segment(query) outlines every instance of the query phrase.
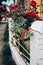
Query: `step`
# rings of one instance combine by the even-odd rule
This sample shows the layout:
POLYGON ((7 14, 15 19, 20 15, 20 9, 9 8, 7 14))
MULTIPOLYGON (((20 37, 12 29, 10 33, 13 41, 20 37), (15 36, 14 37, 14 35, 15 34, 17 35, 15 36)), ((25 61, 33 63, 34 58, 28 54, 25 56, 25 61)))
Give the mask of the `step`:
POLYGON ((0 37, 2 34, 3 36, 5 32, 0 32, 0 37))
POLYGON ((4 31, 0 31, 0 34, 4 34, 4 31))
POLYGON ((2 58, 2 52, 0 52, 0 58, 2 58))
POLYGON ((0 46, 3 45, 4 45, 4 41, 0 41, 0 46))
POLYGON ((7 25, 2 26, 4 25, 0 26, 0 29, 4 29, 6 26, 7 25))
POLYGON ((2 52, 2 49, 4 45, 0 45, 0 52, 2 52))
POLYGON ((0 58, 0 65, 3 65, 2 60, 2 58, 0 58))
POLYGON ((2 63, 2 51, 4 44, 4 40, 3 42, 4 37, 4 33, 6 26, 7 25, 3 23, 3 25, 1 22, 0 27, 0 65, 4 65, 2 63))
POLYGON ((4 24, 0 25, 0 29, 2 26, 2 28, 6 26, 6 25, 7 24, 3 25, 4 24))
POLYGON ((7 25, 2 25, 1 27, 0 25, 0 29, 4 29, 6 26, 7 25))
POLYGON ((0 25, 6 25, 7 23, 8 22, 3 23, 5 22, 1 22, 0 25))
POLYGON ((4 33, 0 33, 0 38, 4 36, 4 33))
POLYGON ((5 31, 5 29, 0 29, 0 33, 1 32, 5 31))
POLYGON ((4 22, 6 21, 0 23, 1 24, 7 24, 9 22, 4 22))
POLYGON ((0 36, 0 40, 2 38, 4 38, 4 34, 1 34, 0 36))
POLYGON ((2 49, 0 52, 0 58, 2 58, 3 52, 2 50, 4 49, 2 49))
POLYGON ((6 26, 6 24, 0 24, 0 29, 4 29, 6 26))
POLYGON ((0 35, 0 39, 3 39, 4 37, 4 35, 0 35))
POLYGON ((4 36, 4 32, 2 32, 1 34, 0 32, 0 37, 3 37, 4 36))
POLYGON ((7 26, 3 27, 5 26, 1 26, 0 29, 3 29, 7 26))
POLYGON ((3 27, 0 27, 0 31, 5 30, 5 27, 1 26, 3 27))
POLYGON ((2 42, 4 38, 2 37, 0 37, 0 42, 2 39, 2 42))
POLYGON ((3 33, 5 30, 6 29, 0 29, 0 33, 3 33))
POLYGON ((0 43, 4 42, 3 43, 5 42, 1 40, 0 40, 0 43))

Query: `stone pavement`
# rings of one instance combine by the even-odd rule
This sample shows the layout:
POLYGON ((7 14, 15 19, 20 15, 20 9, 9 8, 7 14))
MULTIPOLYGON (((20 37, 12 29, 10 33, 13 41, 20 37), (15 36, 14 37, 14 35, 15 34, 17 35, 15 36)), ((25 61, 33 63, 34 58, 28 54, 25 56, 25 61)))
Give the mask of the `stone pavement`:
POLYGON ((2 50, 4 43, 3 39, 4 37, 4 33, 6 26, 6 24, 5 23, 1 23, 0 26, 0 65, 4 65, 2 63, 2 50))

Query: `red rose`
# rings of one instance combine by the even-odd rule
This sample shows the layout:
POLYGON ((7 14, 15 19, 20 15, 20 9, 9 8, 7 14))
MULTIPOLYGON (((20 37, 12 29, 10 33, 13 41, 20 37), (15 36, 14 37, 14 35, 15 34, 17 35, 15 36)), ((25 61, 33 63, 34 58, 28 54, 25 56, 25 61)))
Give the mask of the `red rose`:
POLYGON ((38 16, 37 15, 35 19, 38 20, 41 18, 38 16))
POLYGON ((5 10, 1 4, 0 7, 1 8, 4 10, 5 10))
POLYGON ((17 5, 16 3, 15 8, 18 8, 18 4, 17 5))
POLYGON ((26 32, 25 28, 24 30, 23 28, 21 31, 22 34, 25 34, 26 32))
POLYGON ((6 16, 8 17, 9 15, 7 12, 6 16))
POLYGON ((6 16, 9 16, 9 12, 7 10, 6 12, 6 16))
POLYGON ((36 5, 36 1, 34 1, 32 0, 30 4, 31 6, 35 7, 36 5))
POLYGON ((10 9, 14 9, 14 6, 12 5, 9 6, 10 9))
POLYGON ((29 27, 28 25, 28 31, 32 30, 31 29, 30 25, 29 27))
POLYGON ((24 7, 26 6, 22 5, 22 9, 26 8, 24 7))
POLYGON ((32 11, 30 12, 28 12, 27 15, 31 16, 31 17, 36 15, 36 12, 32 11))
POLYGON ((16 10, 16 7, 14 5, 14 10, 16 10))
POLYGON ((6 13, 9 13, 9 11, 6 11, 6 13))
POLYGON ((0 7, 1 8, 3 8, 1 4, 0 7))
POLYGON ((6 15, 7 14, 10 12, 6 11, 6 15))
POLYGON ((38 11, 36 11, 36 14, 38 14, 38 11))
POLYGON ((36 12, 32 11, 30 12, 24 12, 24 14, 23 12, 24 16, 28 15, 32 17, 32 16, 36 16, 36 12))
POLYGON ((26 16, 27 14, 27 12, 24 12, 23 15, 26 16))
POLYGON ((1 17, 2 18, 5 16, 2 14, 1 17))

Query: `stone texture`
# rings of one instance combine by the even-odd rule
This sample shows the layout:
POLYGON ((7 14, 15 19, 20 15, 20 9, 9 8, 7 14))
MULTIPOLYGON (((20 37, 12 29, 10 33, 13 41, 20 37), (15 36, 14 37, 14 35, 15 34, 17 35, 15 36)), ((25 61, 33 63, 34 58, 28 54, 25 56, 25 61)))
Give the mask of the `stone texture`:
POLYGON ((2 50, 4 43, 3 39, 4 37, 4 33, 6 25, 5 23, 1 23, 0 26, 0 65, 3 65, 2 60, 2 50))

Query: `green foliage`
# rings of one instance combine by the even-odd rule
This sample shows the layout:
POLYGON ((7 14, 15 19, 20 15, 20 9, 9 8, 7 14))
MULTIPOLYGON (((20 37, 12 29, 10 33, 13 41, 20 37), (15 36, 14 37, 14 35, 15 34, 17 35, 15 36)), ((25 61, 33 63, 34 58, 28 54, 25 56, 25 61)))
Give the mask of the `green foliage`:
POLYGON ((3 65, 16 65, 15 61, 12 59, 10 48, 8 44, 5 44, 2 51, 4 53, 2 54, 3 60, 3 65))
POLYGON ((10 48, 8 44, 5 44, 3 50, 3 55, 11 55, 11 53, 10 48))
MULTIPOLYGON (((23 54, 29 58, 30 58, 30 54, 29 56, 26 51, 24 49, 23 50, 21 46, 20 49, 20 50, 23 54)), ((26 47, 23 41, 20 41, 20 43, 26 50, 26 47)), ((26 60, 29 62, 31 61, 26 60)), ((28 49, 27 51, 29 52, 28 49)), ((26 59, 26 58, 25 57, 25 59, 26 59)))
MULTIPOLYGON (((17 41, 16 43, 19 49, 26 57, 23 56, 30 64, 30 60, 29 60, 25 57, 31 58, 30 57, 30 56, 22 47, 18 46, 18 45, 17 41)), ((21 39, 19 43, 26 49, 26 47, 23 41, 21 39)), ((27 51, 30 53, 30 51, 28 49, 27 51)))
POLYGON ((7 23, 4 35, 4 41, 8 41, 9 39, 9 34, 8 23, 7 23))

